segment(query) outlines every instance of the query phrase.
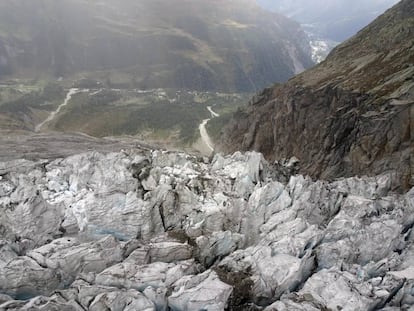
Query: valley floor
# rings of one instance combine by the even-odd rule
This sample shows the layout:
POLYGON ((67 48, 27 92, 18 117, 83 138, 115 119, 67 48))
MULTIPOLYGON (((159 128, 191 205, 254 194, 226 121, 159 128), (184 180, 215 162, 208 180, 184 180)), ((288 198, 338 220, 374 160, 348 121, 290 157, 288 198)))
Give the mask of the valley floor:
MULTIPOLYGON (((137 89, 91 88, 74 87, 76 82, 49 83, 44 86, 19 83, 17 81, 13 84, 0 87, 0 129, 7 137, 17 133, 18 140, 26 141, 29 146, 23 147, 17 146, 16 152, 30 153, 30 146, 35 146, 35 140, 40 139, 43 143, 49 135, 56 143, 57 154, 67 147, 56 141, 57 133, 83 133, 91 141, 94 136, 97 142, 104 137, 115 137, 117 141, 134 140, 164 148, 185 150, 193 152, 197 151, 203 155, 211 155, 213 143, 203 123, 212 118, 218 118, 222 115, 229 117, 233 111, 244 105, 250 97, 250 94, 231 94, 164 89, 141 90, 137 89)), ((216 132, 220 131, 220 123, 211 125, 216 132)), ((13 150, 0 150, 0 157, 2 152, 13 154, 13 150)), ((48 153, 54 148, 49 144, 48 153)), ((79 151, 88 151, 82 147, 79 151)), ((79 137, 83 134, 75 134, 79 137)), ((92 143, 92 149, 96 143, 92 143)))

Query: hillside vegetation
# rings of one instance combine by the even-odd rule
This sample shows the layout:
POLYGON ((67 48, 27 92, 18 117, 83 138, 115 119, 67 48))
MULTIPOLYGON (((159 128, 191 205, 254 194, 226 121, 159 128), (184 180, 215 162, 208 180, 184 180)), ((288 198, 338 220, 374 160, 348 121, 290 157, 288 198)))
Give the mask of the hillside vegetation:
POLYGON ((49 78, 89 78, 98 80, 108 87, 135 88, 167 88, 201 90, 219 90, 227 92, 244 91, 256 91, 277 81, 284 81, 311 65, 309 41, 298 24, 280 15, 264 11, 251 0, 236 1, 172 0, 167 1, 155 0, 103 0, 99 1, 69 0, 42 0, 36 1, 14 0, 0 1, 0 79, 5 80, 18 77, 40 79, 49 78))

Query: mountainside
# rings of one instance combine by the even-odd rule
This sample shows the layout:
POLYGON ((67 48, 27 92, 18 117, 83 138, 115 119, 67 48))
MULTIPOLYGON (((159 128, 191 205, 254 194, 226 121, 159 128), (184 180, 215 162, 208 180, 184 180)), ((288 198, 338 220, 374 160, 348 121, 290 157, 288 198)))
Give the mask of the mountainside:
POLYGON ((109 87, 160 88, 174 88, 200 90, 245 91, 258 90, 275 82, 284 80, 312 65, 308 40, 298 24, 280 15, 267 12, 256 5, 254 0, 235 1, 171 0, 167 1, 157 0, 104 0, 100 1, 68 0, 55 1, 51 0, 30 1, 24 0, 5 0, 0 2, 0 79, 5 80, 12 78, 36 79, 85 77, 99 81, 109 87))
POLYGON ((264 91, 253 100, 247 109, 236 114, 232 122, 224 131, 221 143, 223 149, 228 151, 253 149, 263 152, 266 157, 271 160, 295 156, 301 160, 303 172, 318 178, 329 178, 367 174, 371 175, 386 172, 395 172, 398 186, 406 189, 413 184, 413 154, 414 80, 414 2, 410 0, 403 0, 349 40, 337 47, 323 63, 297 76, 283 85, 277 85, 264 91))
POLYGON ((277 11, 299 22, 309 31, 324 38, 338 42, 341 42, 355 34, 363 27, 370 23, 376 17, 390 7, 398 2, 398 0, 377 0, 373 1, 347 0, 315 0, 311 1, 305 0, 257 0, 258 3, 265 8, 277 11))

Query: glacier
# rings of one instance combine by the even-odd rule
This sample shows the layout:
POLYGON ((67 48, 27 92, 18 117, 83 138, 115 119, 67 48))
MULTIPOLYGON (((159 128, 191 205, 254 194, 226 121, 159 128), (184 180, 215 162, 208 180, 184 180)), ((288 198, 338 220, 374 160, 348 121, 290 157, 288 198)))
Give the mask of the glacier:
POLYGON ((118 152, 87 152, 53 160, 32 160, 18 159, 0 162, 0 310, 299 310, 414 310, 414 190, 401 194, 390 190, 392 176, 388 174, 372 177, 354 177, 328 181, 316 180, 297 174, 299 161, 294 158, 269 164, 260 153, 250 152, 225 156, 217 154, 209 158, 172 151, 128 149, 118 152))

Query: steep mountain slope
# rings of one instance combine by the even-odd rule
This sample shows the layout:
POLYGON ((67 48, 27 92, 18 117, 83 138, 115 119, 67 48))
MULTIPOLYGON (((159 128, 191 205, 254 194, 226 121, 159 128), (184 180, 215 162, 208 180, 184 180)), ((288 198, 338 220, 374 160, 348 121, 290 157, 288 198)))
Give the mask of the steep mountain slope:
POLYGON ((354 35, 357 31, 371 22, 380 14, 390 7, 398 2, 398 0, 377 0, 373 1, 347 0, 315 0, 311 1, 305 0, 256 0, 260 5, 266 8, 278 11, 285 15, 290 17, 306 26, 307 30, 311 31, 325 38, 335 41, 340 42, 354 35))
POLYGON ((263 152, 267 158, 273 160, 294 155, 300 159, 303 171, 314 177, 323 178, 396 172, 397 185, 406 188, 413 183, 413 155, 414 80, 414 2, 410 0, 403 0, 376 20, 357 35, 335 49, 323 63, 281 85, 265 90, 252 101, 247 110, 239 112, 223 133, 222 148, 228 151, 254 149, 263 152))
POLYGON ((30 78, 66 77, 81 76, 98 80, 110 86, 144 88, 181 88, 201 90, 248 91, 257 90, 277 81, 283 81, 312 64, 306 37, 298 24, 282 16, 264 11, 253 0, 233 1, 171 0, 167 1, 155 0, 104 0, 100 1, 68 0, 57 1, 47 0, 34 1, 16 0, 6 0, 0 2, 0 79, 19 77, 30 78))

